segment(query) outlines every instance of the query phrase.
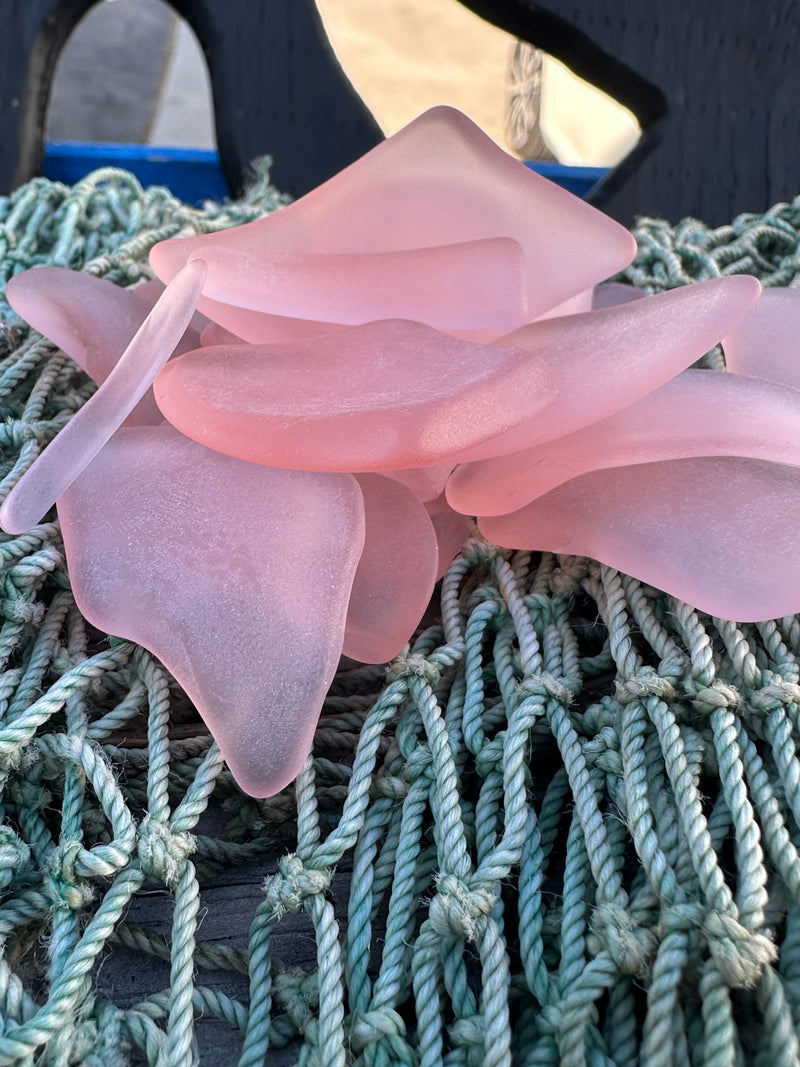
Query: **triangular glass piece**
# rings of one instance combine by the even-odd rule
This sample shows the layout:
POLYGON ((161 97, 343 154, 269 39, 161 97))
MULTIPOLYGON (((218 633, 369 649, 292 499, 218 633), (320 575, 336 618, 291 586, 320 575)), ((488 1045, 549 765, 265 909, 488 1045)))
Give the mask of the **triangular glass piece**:
POLYGON ((296 776, 309 750, 322 703, 339 661, 351 586, 363 543, 363 505, 359 488, 352 476, 283 471, 243 462, 205 449, 164 425, 120 430, 63 495, 58 504, 71 581, 80 611, 99 629, 137 642, 157 655, 185 689, 209 727, 240 786, 254 796, 272 795, 296 776))
POLYGON ((760 621, 800 611, 800 554, 797 550, 797 531, 800 526, 800 469, 775 463, 735 457, 681 459, 596 471, 572 479, 512 514, 478 519, 482 534, 500 546, 589 556, 667 592, 712 615, 742 621, 760 621))

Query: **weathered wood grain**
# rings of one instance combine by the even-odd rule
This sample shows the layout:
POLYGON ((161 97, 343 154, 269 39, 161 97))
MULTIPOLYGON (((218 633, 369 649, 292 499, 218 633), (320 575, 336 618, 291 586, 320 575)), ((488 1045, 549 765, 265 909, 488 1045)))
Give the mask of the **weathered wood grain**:
MULTIPOLYGON (((711 224, 726 222, 741 211, 761 211, 800 192, 800 113, 795 105, 798 83, 796 57, 800 40, 800 10, 792 0, 709 0, 702 4, 679 0, 527 0, 461 0, 476 14, 555 56, 632 109, 645 130, 641 143, 595 194, 597 204, 627 224, 640 212, 673 220, 692 214, 711 224)), ((341 70, 329 43, 313 0, 171 0, 172 7, 190 23, 206 55, 212 82, 218 142, 223 167, 233 192, 238 192, 251 159, 271 153, 275 185, 299 196, 321 182, 382 139, 376 123, 341 70)), ((53 70, 66 37, 96 0, 0 0, 0 191, 6 192, 38 173, 42 156, 42 137, 53 70)))
POLYGON ((645 134, 636 150, 614 171, 593 197, 595 203, 627 225, 639 214, 659 215, 673 223, 690 214, 714 225, 726 223, 741 211, 761 212, 800 193, 800 115, 795 102, 800 83, 796 60, 800 38, 800 8, 791 0, 705 0, 702 4, 681 0, 551 0, 462 0, 472 11, 563 60, 572 69, 629 107, 638 117, 645 134))
MULTIPOLYGON (((246 950, 253 914, 263 898, 263 879, 277 870, 278 854, 264 861, 207 879, 202 890, 198 944, 204 946, 226 946, 246 950)), ((98 994, 125 1009, 169 987, 169 965, 167 961, 115 943, 109 947, 96 971, 95 983, 98 994)), ((287 967, 311 971, 316 966, 316 946, 310 919, 304 914, 282 917, 272 940, 272 955, 287 967)), ((224 1023, 200 1019, 195 1026, 199 1067, 233 1067, 241 1052, 242 1034, 224 1023)), ((145 891, 135 897, 123 919, 129 923, 136 923, 167 938, 172 925, 173 899, 166 890, 145 891)), ((196 982, 248 1003, 248 979, 237 972, 199 969, 196 982)), ((337 871, 333 878, 330 893, 337 919, 341 924, 345 923, 349 891, 349 871, 337 871)), ((297 1061, 300 1045, 295 1043, 285 1048, 270 1050, 268 1067, 292 1067, 297 1061)), ((138 1061, 134 1056, 133 1064, 146 1062, 142 1056, 138 1061)))
MULTIPOLYGON (((211 77, 218 147, 223 168, 233 194, 239 194, 253 158, 267 154, 273 156, 272 182, 281 189, 299 195, 318 185, 383 139, 377 124, 343 73, 330 47, 314 0, 171 0, 171 7, 189 23, 203 49, 211 77)), ((6 193, 39 173, 43 156, 43 138, 52 78, 61 49, 80 19, 99 0, 0 0, 0 193, 6 193)))

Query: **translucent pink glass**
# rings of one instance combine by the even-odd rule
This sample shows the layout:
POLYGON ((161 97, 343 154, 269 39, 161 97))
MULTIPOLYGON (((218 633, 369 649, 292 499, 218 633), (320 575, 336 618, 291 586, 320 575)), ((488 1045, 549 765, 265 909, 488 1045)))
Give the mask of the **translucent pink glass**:
POLYGON ((795 534, 800 516, 800 379, 793 347, 800 315, 797 292, 762 295, 755 278, 724 277, 652 297, 604 280, 624 268, 636 250, 630 233, 509 157, 457 111, 437 107, 301 200, 245 227, 159 243, 150 258, 160 281, 127 293, 94 278, 49 268, 25 272, 7 287, 16 310, 76 359, 100 388, 7 495, 0 521, 12 533, 39 521, 57 497, 72 584, 81 610, 99 628, 138 641, 162 659, 197 705, 243 789, 264 796, 286 785, 301 766, 340 654, 379 663, 399 654, 420 623, 436 580, 476 529, 503 546, 589 554, 715 614, 749 621, 800 610, 800 571, 795 534), (688 369, 720 341, 728 359, 729 372, 688 369))

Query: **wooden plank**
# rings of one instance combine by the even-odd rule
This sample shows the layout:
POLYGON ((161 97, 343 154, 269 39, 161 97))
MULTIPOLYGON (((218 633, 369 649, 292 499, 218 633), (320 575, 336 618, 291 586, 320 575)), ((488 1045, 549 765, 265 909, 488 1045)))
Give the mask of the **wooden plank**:
MULTIPOLYGON (((258 864, 251 864, 206 880, 201 892, 200 920, 197 939, 200 946, 247 948, 249 929, 256 909, 263 899, 263 880, 276 871, 279 856, 275 855, 258 864)), ((97 993, 123 1008, 129 1008, 147 997, 168 989, 170 968, 167 961, 115 943, 110 947, 96 970, 94 979, 97 993)), ((310 919, 304 914, 287 914, 280 920, 272 939, 272 955, 285 966, 310 971, 316 966, 316 944, 310 919)), ((239 1031, 213 1019, 199 1019, 196 1023, 197 1048, 200 1066, 229 1067, 237 1062, 243 1038, 239 1031)), ((145 890, 134 898, 124 918, 127 923, 136 923, 168 938, 173 917, 173 898, 166 890, 145 890)), ((248 977, 232 971, 198 969, 195 982, 248 1004, 248 977)), ((346 920, 349 891, 349 872, 342 870, 334 873, 330 894, 337 920, 343 925, 346 920)), ((269 1051, 269 1067, 289 1067, 296 1063, 301 1045, 297 1041, 286 1048, 269 1051)))
POLYGON ((627 225, 637 213, 661 216, 674 223, 688 214, 720 226, 742 211, 762 212, 776 202, 791 199, 800 192, 800 112, 795 103, 798 85, 796 56, 800 47, 800 8, 791 0, 706 0, 702 4, 687 0, 559 0, 461 0, 474 12, 564 61, 573 70, 633 110, 646 133, 639 146, 591 197, 595 203, 627 225))
MULTIPOLYGON (((233 194, 240 193, 252 159, 268 154, 274 158, 274 185, 298 196, 313 188, 382 140, 380 129, 342 71, 328 42, 314 0, 172 0, 171 7, 185 18, 197 36, 206 58, 213 88, 217 142, 224 171, 233 194)), ((0 192, 6 193, 41 172, 46 115, 54 71, 66 39, 95 0, 0 0, 0 192)))

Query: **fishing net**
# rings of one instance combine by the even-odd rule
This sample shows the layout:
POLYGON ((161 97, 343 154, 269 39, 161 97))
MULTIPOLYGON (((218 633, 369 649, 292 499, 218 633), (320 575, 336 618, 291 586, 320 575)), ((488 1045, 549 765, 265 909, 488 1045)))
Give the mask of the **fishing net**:
MULTIPOLYGON (((313 753, 295 784, 274 799, 256 801, 239 793, 208 734, 175 682, 147 651, 88 626, 73 601, 57 522, 51 520, 18 537, 0 536, 0 940, 0 1065, 226 1064, 541 1066, 800 1064, 800 619, 744 625, 718 620, 588 559, 503 551, 471 539, 444 578, 429 623, 389 668, 343 664, 326 702, 313 753)), ((119 171, 101 171, 72 188, 37 179, 0 203, 0 268, 4 278, 40 262, 81 269, 129 286, 148 276, 147 253, 156 240, 244 223, 282 204, 263 171, 243 201, 193 209, 119 171)), ((711 231, 693 219, 674 226, 643 219, 636 231, 640 252, 623 279, 652 292, 727 273, 754 273, 767 285, 793 285, 799 273, 800 202, 711 231)), ((91 393, 92 385, 64 355, 26 328, 4 303, 0 307, 0 441, 4 492, 91 393)))

